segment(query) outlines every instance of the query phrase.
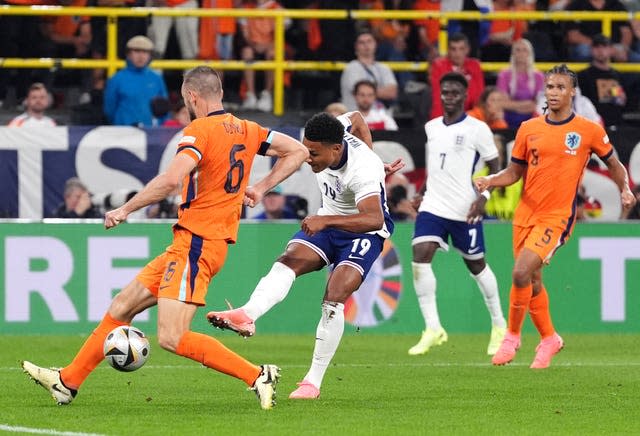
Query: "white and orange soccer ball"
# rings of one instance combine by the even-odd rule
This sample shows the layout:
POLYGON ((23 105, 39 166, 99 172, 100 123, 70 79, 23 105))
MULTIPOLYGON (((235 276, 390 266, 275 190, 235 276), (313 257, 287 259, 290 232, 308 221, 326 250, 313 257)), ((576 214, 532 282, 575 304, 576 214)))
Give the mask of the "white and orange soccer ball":
POLYGON ((148 339, 142 331, 132 326, 119 326, 112 330, 107 336, 104 342, 104 354, 105 358, 110 365, 117 370, 126 372, 130 372, 138 369, 144 365, 148 358, 150 353, 150 345, 148 339))

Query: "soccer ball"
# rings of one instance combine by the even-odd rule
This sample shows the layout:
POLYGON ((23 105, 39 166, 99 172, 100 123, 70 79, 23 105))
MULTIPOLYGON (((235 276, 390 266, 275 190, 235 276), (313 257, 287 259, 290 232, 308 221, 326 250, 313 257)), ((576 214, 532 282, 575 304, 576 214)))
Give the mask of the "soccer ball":
POLYGON ((105 358, 110 365, 117 370, 127 372, 133 371, 143 366, 147 359, 150 353, 150 345, 148 339, 142 331, 132 326, 119 326, 112 330, 107 336, 105 340, 103 349, 105 358))

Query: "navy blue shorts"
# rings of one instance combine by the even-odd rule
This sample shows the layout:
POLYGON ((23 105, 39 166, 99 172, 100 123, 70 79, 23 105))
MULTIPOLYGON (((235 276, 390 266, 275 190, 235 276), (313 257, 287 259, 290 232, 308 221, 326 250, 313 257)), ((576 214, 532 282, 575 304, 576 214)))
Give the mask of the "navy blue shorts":
POLYGON ((358 270, 364 279, 374 263, 382 251, 384 242, 384 238, 375 234, 363 234, 353 233, 335 229, 326 229, 317 233, 313 236, 308 236, 302 231, 297 232, 287 244, 298 243, 305 245, 313 250, 324 260, 327 265, 333 265, 336 267, 342 265, 350 266, 358 270))
POLYGON ((464 221, 458 221, 442 218, 428 212, 420 212, 416 219, 412 245, 428 241, 437 242, 444 251, 448 251, 448 241, 450 236, 453 245, 462 255, 466 259, 473 260, 483 258, 485 250, 484 242, 483 229, 481 221, 474 224, 470 224, 464 221))

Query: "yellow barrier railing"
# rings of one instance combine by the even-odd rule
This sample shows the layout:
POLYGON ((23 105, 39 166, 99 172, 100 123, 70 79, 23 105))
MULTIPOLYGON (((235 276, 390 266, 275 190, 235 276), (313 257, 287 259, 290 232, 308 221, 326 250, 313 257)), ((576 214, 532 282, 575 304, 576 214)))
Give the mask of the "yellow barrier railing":
MULTIPOLYGON (((345 68, 346 62, 320 61, 290 61, 284 59, 285 32, 284 19, 331 19, 335 20, 352 19, 356 20, 387 19, 415 20, 429 18, 440 19, 439 47, 442 55, 447 45, 447 25, 450 20, 492 20, 581 21, 601 21, 604 35, 611 36, 612 22, 640 19, 640 13, 614 12, 546 12, 542 11, 496 12, 483 14, 479 12, 399 11, 361 10, 301 10, 291 9, 269 10, 243 9, 186 9, 164 8, 109 8, 42 6, 5 6, 0 6, 0 15, 75 16, 99 16, 107 18, 107 51, 105 59, 47 58, 0 58, 0 68, 23 68, 106 69, 110 76, 125 65, 124 60, 117 58, 117 19, 121 17, 140 17, 159 16, 182 17, 188 16, 207 17, 272 17, 275 21, 275 55, 273 61, 244 62, 240 61, 156 59, 151 64, 151 68, 174 70, 186 69, 205 64, 217 70, 274 70, 274 113, 281 116, 284 112, 284 72, 289 71, 340 71, 345 68)), ((382 62, 395 71, 427 72, 428 62, 382 62)), ((508 63, 492 62, 482 62, 483 71, 498 71, 507 67, 508 63)), ((640 72, 640 64, 624 64, 616 63, 615 68, 623 72, 640 72)), ((555 63, 536 63, 537 68, 545 70, 556 64, 555 63)), ((572 63, 568 66, 573 69, 586 68, 586 63, 572 63)))

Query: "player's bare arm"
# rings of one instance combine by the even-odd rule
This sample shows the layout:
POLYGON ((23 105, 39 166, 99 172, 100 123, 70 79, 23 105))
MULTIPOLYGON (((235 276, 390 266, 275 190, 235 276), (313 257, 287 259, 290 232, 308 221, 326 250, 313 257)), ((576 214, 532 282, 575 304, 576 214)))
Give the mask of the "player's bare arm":
MULTIPOLYGON (((488 196, 483 195, 479 190, 477 199, 472 203, 469 209, 467 216, 467 223, 475 223, 482 219, 484 215, 485 211, 485 205, 488 200, 488 196)), ((499 169, 499 161, 497 157, 496 158, 486 162, 489 169, 489 175, 496 174, 499 169)), ((488 187, 487 191, 491 191, 493 187, 488 187)))
POLYGON ((525 167, 523 165, 512 162, 506 168, 495 174, 492 174, 474 179, 474 183, 478 192, 482 192, 491 187, 500 187, 509 186, 517 182, 522 177, 525 167))
POLYGON ((260 202, 264 194, 295 172, 307 159, 309 155, 308 149, 303 144, 291 137, 282 133, 274 132, 273 140, 266 154, 268 156, 274 156, 278 158, 271 170, 265 177, 254 185, 247 187, 244 199, 244 204, 250 207, 253 207, 260 202))
POLYGON ((370 149, 373 149, 373 142, 371 132, 367 124, 362 115, 359 111, 353 111, 345 114, 349 119, 351 123, 351 129, 350 133, 365 142, 370 149))
POLYGON ((379 195, 372 195, 361 200, 357 205, 359 213, 351 215, 328 215, 322 216, 318 215, 306 217, 302 222, 301 227, 304 232, 311 236, 324 229, 330 227, 354 233, 366 233, 372 231, 380 230, 383 226, 384 222, 384 218, 379 195))
MULTIPOLYGON (((349 119, 352 125, 351 131, 350 133, 363 141, 373 150, 373 142, 371 132, 362 114, 358 111, 353 111, 345 114, 349 119)), ((400 157, 391 163, 384 163, 385 174, 390 175, 395 173, 406 166, 400 157)))
POLYGON ((618 187, 621 193, 621 201, 623 209, 627 210, 631 208, 635 205, 636 201, 635 195, 634 195, 629 187, 629 183, 628 174, 625 168, 616 156, 612 155, 605 162, 608 168, 611 177, 618 187))
POLYGON ((135 211, 154 203, 161 201, 177 189, 180 185, 183 179, 196 167, 197 163, 193 158, 183 153, 179 153, 174 157, 167 170, 163 173, 153 178, 146 186, 127 202, 122 206, 106 213, 104 223, 106 230, 114 227, 126 220, 129 214, 135 211))

